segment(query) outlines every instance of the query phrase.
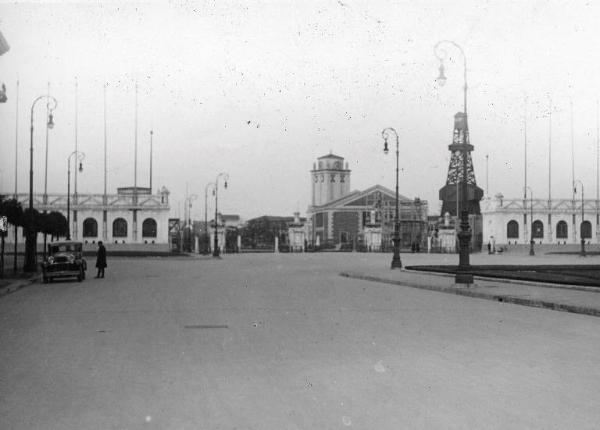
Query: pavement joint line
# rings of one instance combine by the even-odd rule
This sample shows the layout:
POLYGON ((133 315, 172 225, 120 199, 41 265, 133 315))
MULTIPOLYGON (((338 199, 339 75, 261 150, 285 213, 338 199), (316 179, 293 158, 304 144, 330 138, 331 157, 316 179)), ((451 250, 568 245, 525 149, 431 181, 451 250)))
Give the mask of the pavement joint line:
POLYGON ((395 280, 348 272, 342 272, 338 275, 344 277, 402 286, 469 297, 514 304, 551 310, 567 312, 586 315, 600 317, 600 309, 591 308, 582 306, 558 303, 545 300, 524 298, 510 295, 492 294, 479 291, 474 291, 472 287, 459 287, 455 286, 442 287, 412 283, 404 281, 395 280))
MULTIPOLYGON (((474 279, 478 279, 482 281, 491 282, 500 282, 510 284, 531 286, 545 288, 562 289, 582 291, 597 293, 600 293, 600 288, 568 284, 556 284, 541 282, 522 280, 504 278, 481 276, 483 275, 474 275, 474 279)), ((424 274, 443 277, 454 277, 455 275, 451 273, 433 272, 419 270, 403 269, 401 270, 412 274, 424 274)), ((486 287, 494 287, 497 285, 486 285, 486 287)))

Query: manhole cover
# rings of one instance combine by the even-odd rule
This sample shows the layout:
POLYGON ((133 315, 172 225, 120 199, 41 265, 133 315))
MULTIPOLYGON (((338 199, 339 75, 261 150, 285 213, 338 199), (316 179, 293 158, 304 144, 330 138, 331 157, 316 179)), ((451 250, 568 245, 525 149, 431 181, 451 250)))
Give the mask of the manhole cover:
POLYGON ((228 325, 185 325, 184 328, 189 329, 227 329, 228 327, 228 325))

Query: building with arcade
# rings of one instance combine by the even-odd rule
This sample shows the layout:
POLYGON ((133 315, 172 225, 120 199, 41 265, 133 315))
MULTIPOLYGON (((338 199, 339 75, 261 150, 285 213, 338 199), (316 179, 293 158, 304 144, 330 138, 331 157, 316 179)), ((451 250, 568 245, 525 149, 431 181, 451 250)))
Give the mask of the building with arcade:
MULTIPOLYGON (((90 244, 102 241, 108 244, 168 244, 169 191, 164 187, 154 193, 150 188, 142 187, 123 187, 117 189, 117 193, 109 194, 73 194, 67 203, 67 194, 33 194, 34 208, 39 211, 55 211, 60 212, 67 216, 67 206, 70 205, 71 239, 90 244)), ((22 193, 15 196, 25 209, 29 203, 29 194, 22 193)), ((6 237, 7 242, 14 241, 14 227, 11 226, 6 237)), ((19 226, 17 233, 18 238, 24 238, 22 230, 19 226)))

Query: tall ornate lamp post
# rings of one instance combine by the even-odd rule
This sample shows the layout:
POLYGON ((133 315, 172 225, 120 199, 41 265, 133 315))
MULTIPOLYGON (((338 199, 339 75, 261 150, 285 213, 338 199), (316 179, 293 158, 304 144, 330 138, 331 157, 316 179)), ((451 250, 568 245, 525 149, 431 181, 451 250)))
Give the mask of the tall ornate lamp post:
POLYGON ((32 272, 36 271, 36 234, 34 224, 33 199, 33 134, 34 128, 33 123, 34 109, 37 102, 43 99, 48 99, 48 107, 47 128, 52 129, 54 125, 52 112, 57 108, 57 102, 55 98, 49 95, 43 95, 35 99, 32 104, 31 111, 30 140, 30 168, 29 201, 29 215, 26 238, 25 257, 24 271, 28 272, 32 272), (52 101, 52 106, 50 106, 50 101, 52 101))
POLYGON ((208 183, 205 187, 205 221, 204 228, 205 232, 203 241, 204 243, 204 249, 203 254, 205 255, 209 253, 209 243, 210 239, 208 231, 207 217, 208 207, 207 208, 208 202, 208 191, 209 187, 213 187, 213 193, 214 191, 215 184, 213 183, 208 183))
POLYGON ((79 164, 78 168, 79 172, 83 172, 82 162, 85 158, 85 154, 79 151, 75 150, 69 156, 67 161, 68 165, 68 180, 67 203, 67 222, 68 226, 67 235, 67 240, 71 240, 71 235, 70 212, 71 214, 70 207, 70 188, 71 166, 71 160, 74 156, 78 161, 79 159, 79 164))
POLYGON ((535 245, 533 234, 534 236, 533 223, 533 196, 531 187, 527 186, 525 188, 525 197, 527 193, 527 190, 529 190, 530 196, 530 219, 531 227, 530 248, 529 255, 531 256, 535 255, 534 247, 534 243, 535 245))
POLYGON ((400 257, 400 248, 399 225, 399 139, 398 134, 394 128, 388 127, 381 132, 384 140, 384 153, 389 154, 388 140, 392 134, 396 142, 396 178, 395 201, 395 220, 394 224, 393 251, 393 257, 391 265, 391 269, 402 268, 402 265, 400 257))
MULTIPOLYGON (((469 223, 468 198, 468 173, 467 158, 469 153, 473 148, 467 141, 466 134, 462 142, 463 143, 453 144, 450 149, 454 152, 459 150, 462 154, 462 172, 460 210, 460 231, 458 232, 459 246, 459 263, 455 278, 455 283, 466 284, 473 284, 473 276, 470 272, 469 249, 471 237, 471 233, 469 223)), ((462 48, 455 42, 448 40, 442 40, 435 45, 434 49, 434 53, 440 62, 439 75, 436 81, 442 87, 446 81, 444 73, 444 61, 447 57, 447 53, 443 48, 444 45, 450 45, 457 49, 461 54, 463 59, 464 75, 464 84, 463 89, 464 105, 463 112, 465 116, 465 122, 467 119, 467 63, 465 54, 462 48)))
POLYGON ((574 183, 574 195, 576 192, 576 187, 577 183, 579 183, 581 187, 581 217, 582 217, 580 229, 581 244, 581 248, 580 255, 582 256, 586 256, 585 245, 585 241, 583 229, 584 217, 584 186, 581 180, 575 180, 574 183))
POLYGON ((216 178, 214 187, 215 201, 215 221, 214 238, 214 242, 213 257, 219 257, 220 253, 218 245, 218 190, 219 178, 224 176, 224 188, 227 189, 227 182, 229 179, 228 173, 219 173, 216 178))

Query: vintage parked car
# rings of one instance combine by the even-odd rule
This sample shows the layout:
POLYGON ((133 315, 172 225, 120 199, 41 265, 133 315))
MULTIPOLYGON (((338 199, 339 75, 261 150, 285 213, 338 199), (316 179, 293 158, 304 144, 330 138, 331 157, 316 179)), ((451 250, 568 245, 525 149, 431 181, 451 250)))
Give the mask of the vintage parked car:
POLYGON ((62 278, 75 277, 80 283, 85 277, 85 272, 87 268, 87 264, 85 259, 83 259, 82 246, 82 242, 68 241, 48 243, 48 250, 47 257, 41 265, 42 269, 42 279, 44 283, 49 282, 56 278, 62 278))

